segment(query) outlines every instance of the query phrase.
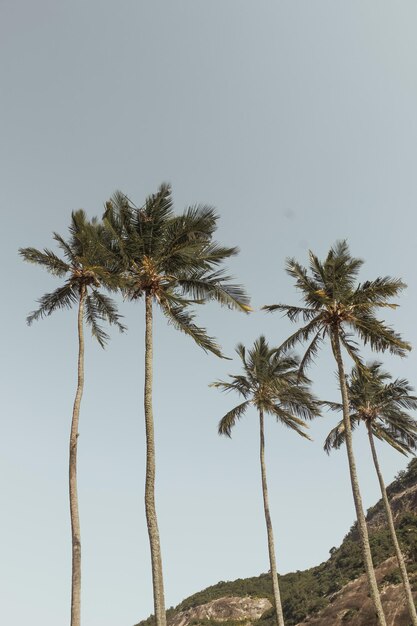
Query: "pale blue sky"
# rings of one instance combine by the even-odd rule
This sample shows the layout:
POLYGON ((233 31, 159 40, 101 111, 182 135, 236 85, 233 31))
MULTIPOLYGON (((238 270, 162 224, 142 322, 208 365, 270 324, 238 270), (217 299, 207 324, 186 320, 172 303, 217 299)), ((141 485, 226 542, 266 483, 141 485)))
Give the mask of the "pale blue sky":
MULTIPOLYGON (((62 312, 28 329, 25 318, 39 296, 57 284, 39 268, 28 266, 17 257, 18 246, 51 246, 51 231, 66 233, 71 210, 83 207, 90 216, 101 214, 104 201, 119 188, 138 204, 163 181, 171 181, 177 210, 199 201, 217 206, 220 216, 218 240, 242 248, 229 267, 251 294, 254 308, 277 301, 297 302, 297 294, 283 268, 287 255, 306 263, 308 247, 322 257, 337 238, 347 238, 353 254, 365 258, 363 279, 387 274, 402 277, 410 287, 389 319, 410 342, 416 343, 417 280, 416 276, 417 136, 417 7, 414 1, 270 0, 59 1, 0 0, 0 82, 1 86, 0 205, 5 216, 1 249, 3 273, 2 342, 2 435, 0 439, 0 475, 2 499, 1 621, 9 626, 66 624, 69 620, 70 538, 67 488, 67 454, 70 417, 76 381, 76 323, 74 312, 62 312)), ((256 414, 249 413, 236 428, 232 441, 217 437, 217 420, 238 400, 208 388, 210 382, 237 370, 240 365, 208 356, 158 318, 155 330, 155 411, 158 464, 158 505, 168 607, 210 584, 269 570, 260 489, 256 414)), ((120 303, 130 332, 114 336, 105 353, 88 340, 86 354, 86 388, 80 421, 79 482, 83 553, 83 624, 90 626, 131 626, 152 611, 150 561, 143 507, 144 437, 142 406, 143 366, 143 309, 120 303)), ((335 418, 327 415, 311 426, 314 445, 299 439, 270 421, 267 434, 267 456, 271 502, 280 572, 306 568, 326 559, 330 548, 340 542, 355 518, 344 451, 327 458, 320 447, 335 418)), ((285 320, 258 311, 248 317, 212 306, 201 309, 200 318, 231 357, 236 342, 250 344, 261 333, 278 345, 292 329, 285 320)), ((310 372, 318 396, 337 399, 333 361, 326 349, 310 372)), ((372 505, 379 495, 365 443, 355 438, 365 507, 372 505)), ((388 369, 417 383, 415 352, 407 360, 383 359, 388 369)), ((381 462, 388 482, 407 463, 403 457, 381 446, 381 462)))

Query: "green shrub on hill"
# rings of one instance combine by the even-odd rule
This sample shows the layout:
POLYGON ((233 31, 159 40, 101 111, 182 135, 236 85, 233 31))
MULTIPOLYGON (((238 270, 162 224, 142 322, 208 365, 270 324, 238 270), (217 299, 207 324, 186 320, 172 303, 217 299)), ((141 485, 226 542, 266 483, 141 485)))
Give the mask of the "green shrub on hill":
MULTIPOLYGON (((330 603, 335 593, 351 580, 355 579, 364 572, 356 525, 354 523, 339 548, 331 548, 329 560, 311 569, 286 574, 280 577, 281 596, 286 626, 293 626, 303 620, 309 615, 317 613, 330 603)), ((182 601, 177 607, 168 611, 167 617, 225 596, 247 596, 268 598, 272 604, 273 599, 270 575, 266 573, 256 577, 227 582, 222 581, 197 593, 182 601)), ((409 570, 412 587, 417 589, 417 512, 407 511, 402 514, 397 521, 398 537, 402 548, 410 563, 409 570)), ((371 532, 370 538, 373 560, 376 566, 394 554, 389 532, 384 526, 371 532)), ((406 471, 400 472, 387 489, 389 496, 397 494, 417 483, 417 458, 411 461, 406 471)), ((276 626, 274 610, 270 609, 264 613, 254 626, 276 626)), ((382 505, 381 501, 368 510, 368 521, 381 510, 382 505)), ((394 572, 386 577, 385 584, 394 584, 397 579, 394 572)), ((154 620, 152 616, 136 626, 154 626, 154 620)), ((219 626, 219 622, 204 620, 204 626, 219 626)), ((346 624, 354 615, 346 614, 346 624)))

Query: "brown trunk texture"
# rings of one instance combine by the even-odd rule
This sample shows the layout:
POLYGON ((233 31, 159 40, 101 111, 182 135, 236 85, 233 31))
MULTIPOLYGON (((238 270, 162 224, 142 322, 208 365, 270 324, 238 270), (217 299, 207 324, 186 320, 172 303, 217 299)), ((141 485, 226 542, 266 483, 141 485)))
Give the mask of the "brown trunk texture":
POLYGON ((269 507, 268 491, 267 484, 265 460, 264 422, 263 412, 259 411, 260 423, 260 458, 262 482, 262 487, 264 507, 266 525, 267 531, 269 558, 273 589, 274 599, 276 611, 276 616, 277 626, 284 626, 284 620, 278 581, 274 542, 273 531, 269 507))
POLYGON ((154 429, 152 401, 153 362, 152 319, 152 295, 146 292, 145 301, 146 312, 145 317, 146 326, 145 335, 145 371, 144 404, 146 435, 146 470, 145 493, 145 506, 147 525, 150 543, 155 617, 157 626, 166 626, 166 619, 162 565, 160 542, 155 503, 155 452, 154 429))
POLYGON ((391 509, 388 498, 377 455, 375 447, 371 424, 367 421, 367 428, 374 464, 377 474, 389 529, 394 547, 400 573, 403 583, 406 600, 411 621, 413 626, 417 626, 417 615, 404 558, 397 537, 391 509))
POLYGON ((81 603, 81 542, 78 501, 77 484, 77 455, 78 431, 80 407, 84 385, 84 335, 83 328, 84 302, 86 293, 85 287, 81 287, 78 314, 78 340, 79 344, 78 357, 78 377, 76 394, 73 409, 70 438, 69 455, 69 491, 70 507, 72 542, 72 579, 71 602, 71 626, 80 626, 81 614, 80 615, 81 603))
POLYGON ((363 507, 359 486, 353 449, 351 425, 350 421, 348 392, 341 353, 339 337, 337 329, 333 329, 331 336, 333 352, 337 363, 339 380, 341 390, 346 444, 354 503, 356 511, 359 535, 363 558, 371 597, 379 626, 386 626, 386 621, 377 584, 371 553, 367 527, 363 507))

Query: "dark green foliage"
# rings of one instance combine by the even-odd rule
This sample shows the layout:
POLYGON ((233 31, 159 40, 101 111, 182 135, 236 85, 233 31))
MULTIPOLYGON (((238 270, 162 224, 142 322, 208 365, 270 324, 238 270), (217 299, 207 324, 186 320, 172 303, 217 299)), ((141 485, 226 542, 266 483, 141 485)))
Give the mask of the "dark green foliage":
POLYGON ((249 300, 242 286, 233 283, 221 267, 223 262, 238 252, 237 247, 222 247, 213 240, 217 226, 218 216, 212 207, 201 205, 191 207, 178 216, 174 212, 170 185, 162 184, 156 193, 148 197, 142 207, 136 207, 127 196, 117 191, 107 204, 103 218, 111 252, 114 256, 119 273, 123 278, 123 293, 129 300, 137 300, 148 294, 161 309, 170 324, 191 337, 203 349, 221 356, 221 350, 216 342, 205 330, 194 323, 195 315, 192 307, 210 301, 215 301, 225 306, 246 312, 250 311, 249 300))
POLYGON ((400 573, 398 569, 391 572, 385 576, 382 580, 382 585, 387 584, 396 585, 401 583, 402 581, 400 573))
POLYGON ((219 433, 231 437, 231 431, 237 420, 241 418, 249 407, 253 405, 259 413, 264 412, 271 415, 281 424, 295 431, 305 438, 309 438, 305 431, 307 425, 304 420, 312 419, 320 414, 320 404, 309 390, 309 380, 299 372, 299 359, 296 355, 273 348, 270 348, 264 336, 260 336, 254 343, 253 347, 248 350, 241 344, 237 346, 236 351, 242 361, 243 373, 239 375, 230 375, 231 381, 217 381, 210 385, 226 392, 235 391, 246 400, 232 409, 222 418, 219 424, 219 433))
POLYGON ((43 266, 50 274, 62 278, 66 277, 65 283, 54 291, 43 295, 38 301, 39 307, 28 316, 27 321, 29 325, 34 321, 48 316, 57 310, 69 308, 78 303, 82 297, 85 301, 84 320, 91 328, 92 334, 103 348, 108 339, 108 334, 102 329, 100 322, 105 321, 116 326, 121 332, 126 329, 120 322, 120 316, 117 312, 117 307, 111 299, 100 291, 101 287, 114 292, 119 286, 119 277, 115 269, 115 258, 107 244, 106 232, 102 224, 95 217, 89 222, 83 209, 72 213, 69 229, 70 236, 67 241, 59 234, 53 232, 53 237, 63 255, 64 259, 59 258, 56 254, 48 249, 41 251, 31 247, 19 249, 19 254, 28 262, 43 266))
POLYGON ((215 585, 208 588, 191 596, 178 605, 175 609, 176 612, 183 611, 206 603, 218 598, 226 596, 234 596, 243 597, 249 595, 255 597, 265 597, 272 598, 272 582, 269 574, 261 574, 260 576, 244 579, 240 579, 230 582, 221 581, 215 585))
POLYGON ((362 260, 351 256, 346 241, 338 241, 330 250, 323 263, 310 250, 309 257, 309 269, 305 268, 294 259, 288 259, 286 269, 288 274, 295 279, 295 284, 304 302, 303 307, 280 304, 268 305, 262 308, 270 312, 279 311, 286 315, 294 323, 300 319, 305 323, 282 344, 282 348, 292 348, 298 343, 309 344, 300 363, 302 371, 314 360, 324 340, 336 332, 340 342, 352 359, 360 366, 362 365, 354 335, 373 350, 405 356, 411 346, 402 340, 401 336, 374 315, 382 308, 397 308, 396 304, 391 302, 406 286, 401 280, 387 277, 361 283, 357 281, 359 270, 363 264, 362 260))
MULTIPOLYGON (((346 584, 365 572, 355 523, 338 548, 332 548, 330 558, 325 562, 311 569, 289 573, 279 577, 280 588, 286 626, 293 626, 303 620, 308 615, 316 613, 332 602, 332 596, 346 584)), ((227 582, 222 581, 182 601, 168 616, 209 602, 215 599, 228 596, 238 596, 267 597, 272 601, 272 585, 270 575, 266 573, 256 577, 227 582)), ((398 537, 403 551, 410 561, 408 568, 413 591, 417 586, 417 512, 407 510, 399 518, 396 525, 398 537)), ((383 528, 370 529, 370 541, 373 558, 376 566, 394 554, 388 529, 383 528)), ((390 496, 397 494, 417 483, 417 459, 412 459, 406 471, 400 472, 392 484, 387 489, 390 496)), ((263 614, 255 626, 275 626, 274 610, 270 609, 263 614)), ((382 501, 368 511, 367 520, 371 521, 382 508, 382 501)), ((396 571, 386 577, 386 583, 396 584, 396 571)), ((343 618, 347 625, 354 616, 353 611, 348 611, 343 618)), ((139 626, 154 626, 153 616, 142 622, 139 626)), ((219 626, 214 622, 206 621, 207 626, 219 626)))
POLYGON ((417 482, 417 458, 413 458, 409 464, 406 471, 402 471, 398 473, 394 482, 390 484, 387 488, 387 492, 389 496, 396 494, 413 485, 417 482))
MULTIPOLYGON (((417 421, 407 411, 417 409, 417 397, 410 394, 414 390, 406 379, 398 379, 392 380, 392 376, 382 369, 382 364, 378 362, 373 362, 364 367, 354 366, 347 380, 349 399, 350 422, 353 431, 363 422, 371 430, 373 437, 386 442, 405 455, 412 453, 417 448, 417 421)), ((342 419, 330 432, 325 441, 324 449, 328 454, 333 449, 339 449, 345 442, 345 427, 342 419)), ((342 405, 334 402, 323 402, 333 410, 342 411, 342 405)))

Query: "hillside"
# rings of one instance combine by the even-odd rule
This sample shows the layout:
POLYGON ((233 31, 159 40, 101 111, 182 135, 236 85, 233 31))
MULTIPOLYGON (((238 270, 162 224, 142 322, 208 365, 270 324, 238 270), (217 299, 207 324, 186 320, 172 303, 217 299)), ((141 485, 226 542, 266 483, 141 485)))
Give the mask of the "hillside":
MULTIPOLYGON (((287 626, 367 626, 373 626, 373 618, 370 606, 356 529, 354 524, 338 548, 332 548, 328 561, 310 569, 280 576, 280 584, 284 614, 287 626)), ((169 626, 240 626, 251 624, 255 626, 273 626, 272 591, 269 573, 255 577, 219 583, 189 597, 167 613, 169 626), (271 601, 260 615, 241 610, 237 598, 264 599, 271 601), (217 606, 222 606, 222 611, 217 611, 217 606)), ((390 626, 409 626, 403 604, 399 576, 388 531, 385 527, 383 505, 381 500, 367 512, 367 520, 370 532, 371 547, 384 606, 390 626)), ((387 489, 392 506, 399 539, 408 560, 408 566, 413 590, 417 592, 417 459, 412 459, 406 471, 400 473, 387 489)), ((152 616, 136 626, 153 626, 154 621, 152 616)))

